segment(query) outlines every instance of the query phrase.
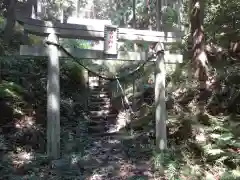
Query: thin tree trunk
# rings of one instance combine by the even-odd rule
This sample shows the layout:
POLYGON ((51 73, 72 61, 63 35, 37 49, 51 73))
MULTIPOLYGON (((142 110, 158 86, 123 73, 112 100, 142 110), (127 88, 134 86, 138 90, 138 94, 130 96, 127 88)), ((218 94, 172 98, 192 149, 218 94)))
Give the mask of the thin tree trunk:
POLYGON ((6 44, 9 44, 12 36, 13 34, 13 32, 15 24, 15 14, 16 0, 11 0, 11 1, 7 10, 7 21, 6 25, 4 29, 3 39, 6 44))
MULTIPOLYGON (((132 106, 132 109, 135 113, 136 108, 135 99, 135 76, 133 76, 133 83, 132 81, 133 85, 132 83, 133 87, 133 93, 132 91, 133 95, 132 106)), ((133 7, 133 28, 136 29, 136 0, 133 0, 132 9, 133 7)), ((134 51, 137 51, 138 49, 137 45, 138 44, 134 43, 134 51)))
POLYGON ((192 0, 191 3, 191 19, 190 17, 191 25, 191 33, 193 45, 192 50, 192 60, 194 65, 195 71, 195 75, 199 82, 199 91, 200 89, 198 109, 200 114, 204 113, 205 100, 206 100, 205 94, 204 96, 207 86, 206 88, 206 83, 208 79, 208 61, 206 53, 204 47, 205 47, 204 36, 203 22, 204 16, 204 1, 202 0, 192 0))
POLYGON ((148 23, 148 29, 151 30, 152 30, 152 22, 151 13, 151 9, 150 2, 151 4, 150 0, 147 0, 147 9, 148 23))
POLYGON ((132 6, 133 10, 133 27, 135 30, 136 26, 136 0, 133 0, 133 6, 132 4, 133 8, 132 6))
POLYGON ((163 30, 161 29, 162 21, 162 12, 157 12, 160 11, 161 11, 162 7, 162 2, 158 0, 156 2, 156 12, 157 10, 156 15, 156 22, 157 30, 159 31, 163 30))

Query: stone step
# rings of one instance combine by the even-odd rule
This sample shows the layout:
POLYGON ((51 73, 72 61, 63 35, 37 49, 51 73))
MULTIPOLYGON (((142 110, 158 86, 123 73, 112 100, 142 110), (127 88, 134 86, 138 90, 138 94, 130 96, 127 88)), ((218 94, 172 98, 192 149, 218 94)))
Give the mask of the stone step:
POLYGON ((96 106, 98 105, 94 105, 92 106, 88 106, 88 110, 87 108, 88 112, 95 111, 97 111, 108 110, 112 112, 114 111, 110 105, 104 105, 98 106, 100 105, 96 106))
POLYGON ((88 112, 91 111, 96 111, 103 110, 107 110, 111 109, 112 110, 111 106, 109 105, 104 105, 100 106, 92 105, 94 106, 89 105, 88 108, 88 112))
POLYGON ((93 86, 89 86, 89 89, 92 91, 100 91, 98 92, 103 91, 108 91, 108 86, 102 85, 98 86, 94 85, 93 86))
POLYGON ((88 131, 93 132, 105 132, 107 129, 107 127, 100 125, 102 126, 98 125, 100 126, 88 126, 88 131))
POLYGON ((94 121, 106 121, 106 117, 104 116, 90 115, 89 114, 89 119, 93 120, 94 121))
POLYGON ((109 83, 106 81, 93 80, 89 80, 88 84, 91 85, 95 84, 98 85, 106 85, 109 83))
POLYGON ((110 98, 91 98, 91 96, 88 100, 90 101, 88 102, 99 102, 106 103, 110 103, 111 99, 110 101, 110 98))
POLYGON ((112 112, 115 112, 113 108, 112 110, 112 107, 104 106, 88 106, 88 110, 87 108, 89 114, 90 111, 96 111, 109 110, 112 112))
POLYGON ((92 86, 90 87, 89 85, 89 91, 93 93, 105 92, 109 92, 109 91, 108 87, 100 86, 92 86))
POLYGON ((96 116, 96 115, 94 116, 90 116, 90 119, 96 119, 100 118, 101 120, 101 118, 108 119, 115 118, 118 116, 115 114, 106 114, 108 115, 100 116, 96 116))
POLYGON ((101 83, 97 80, 93 80, 88 82, 89 86, 93 86, 94 85, 99 86, 100 84, 101 83))
POLYGON ((106 92, 100 92, 102 91, 98 92, 100 91, 95 91, 93 92, 91 91, 90 90, 89 95, 88 97, 92 97, 90 96, 99 98, 104 97, 109 97, 110 99, 110 96, 109 92, 104 91, 106 92))
POLYGON ((91 133, 91 137, 92 136, 95 138, 100 138, 108 136, 111 137, 115 136, 116 137, 121 137, 122 135, 122 133, 120 132, 95 132, 91 133))
POLYGON ((98 120, 100 119, 96 120, 92 120, 92 119, 88 121, 88 125, 93 126, 94 125, 105 124, 106 122, 106 120, 98 120))
POLYGON ((95 115, 99 116, 104 115, 106 115, 110 113, 110 110, 101 110, 97 111, 91 111, 89 112, 90 116, 95 115))
POLYGON ((91 95, 101 95, 99 94, 104 95, 110 95, 109 91, 107 89, 106 91, 102 90, 100 91, 96 89, 92 89, 94 90, 90 90, 89 93, 91 95))
POLYGON ((89 97, 91 98, 89 99, 96 98, 110 98, 109 94, 108 93, 104 93, 100 92, 101 93, 92 93, 89 97))
POLYGON ((112 110, 108 110, 110 111, 107 113, 96 113, 99 111, 93 111, 89 112, 89 117, 93 117, 93 119, 96 119, 98 117, 103 119, 103 118, 107 119, 105 118, 110 118, 114 117, 114 118, 118 115, 116 111, 112 110))
POLYGON ((88 128, 89 129, 95 129, 93 130, 97 129, 102 130, 106 128, 106 127, 105 123, 100 123, 102 124, 90 125, 89 123, 88 128))
POLYGON ((109 108, 111 107, 111 102, 109 101, 104 102, 102 101, 88 101, 88 105, 92 107, 97 107, 101 106, 102 107, 103 106, 109 108))
POLYGON ((91 95, 95 95, 104 94, 109 96, 110 95, 111 95, 110 91, 103 88, 104 89, 99 89, 101 88, 97 89, 89 89, 89 94, 91 95))
POLYGON ((89 98, 89 99, 94 98, 102 99, 106 98, 110 99, 110 95, 106 92, 107 93, 97 92, 93 92, 95 93, 90 93, 89 98))
POLYGON ((90 87, 88 88, 92 90, 93 89, 101 89, 99 88, 103 89, 101 88, 105 89, 108 89, 109 88, 108 84, 103 84, 99 83, 101 84, 97 83, 92 83, 88 85, 90 87))
POLYGON ((92 80, 97 80, 101 79, 97 76, 91 75, 87 78, 91 81, 92 80))
POLYGON ((89 76, 88 80, 90 81, 99 80, 97 81, 109 82, 109 80, 104 79, 97 76, 89 76))

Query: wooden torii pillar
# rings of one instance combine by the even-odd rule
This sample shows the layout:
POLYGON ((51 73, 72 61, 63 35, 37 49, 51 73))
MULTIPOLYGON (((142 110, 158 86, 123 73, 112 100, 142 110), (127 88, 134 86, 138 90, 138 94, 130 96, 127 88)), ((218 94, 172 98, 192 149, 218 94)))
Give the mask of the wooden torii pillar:
MULTIPOLYGON (((166 142, 161 141, 166 138, 166 117, 165 90, 165 72, 164 63, 182 63, 182 55, 176 54, 163 53, 163 43, 171 43, 180 40, 182 34, 178 34, 170 32, 163 32, 140 30, 113 27, 105 29, 105 26, 84 25, 68 24, 55 23, 24 18, 22 18, 17 20, 23 24, 25 30, 29 33, 42 36, 47 36, 49 41, 56 43, 58 42, 58 38, 72 38, 90 40, 105 40, 105 46, 104 50, 81 49, 73 48, 67 48, 66 50, 71 53, 74 57, 86 59, 101 59, 112 60, 114 59, 130 61, 146 61, 149 55, 148 52, 135 52, 117 51, 117 42, 128 40, 139 43, 140 42, 150 42, 148 43, 158 42, 156 49, 158 56, 156 66, 155 91, 156 113, 156 145, 162 149, 166 148, 166 142), (160 133, 160 126, 163 126, 164 131, 160 133), (115 34, 110 38, 109 33, 115 34)), ((59 57, 68 57, 63 51, 59 51, 57 47, 53 45, 45 46, 32 46, 22 45, 20 48, 20 56, 39 56, 41 57, 45 56, 49 57, 48 70, 48 82, 47 89, 48 103, 47 110, 48 117, 47 130, 47 148, 48 156, 54 159, 60 158, 60 105, 59 64, 59 57)))

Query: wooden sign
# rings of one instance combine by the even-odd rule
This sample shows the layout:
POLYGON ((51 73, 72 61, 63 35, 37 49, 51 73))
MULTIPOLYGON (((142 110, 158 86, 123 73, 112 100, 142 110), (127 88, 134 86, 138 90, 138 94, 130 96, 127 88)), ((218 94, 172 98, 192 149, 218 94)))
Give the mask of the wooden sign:
POLYGON ((117 27, 113 26, 106 25, 104 31, 104 53, 108 55, 117 55, 118 48, 117 43, 118 45, 118 31, 117 27))

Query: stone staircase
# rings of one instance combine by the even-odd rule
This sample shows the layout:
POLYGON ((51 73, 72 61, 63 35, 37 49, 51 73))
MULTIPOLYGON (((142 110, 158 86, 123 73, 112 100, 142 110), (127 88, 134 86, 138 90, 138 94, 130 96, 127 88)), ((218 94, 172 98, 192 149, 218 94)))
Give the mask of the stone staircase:
POLYGON ((88 129, 89 134, 96 135, 98 135, 109 134, 107 133, 110 127, 115 123, 117 115, 117 112, 113 110, 110 100, 110 93, 108 89, 107 88, 107 81, 94 76, 89 76, 89 85, 90 95, 88 99, 88 110, 89 114, 88 129))

